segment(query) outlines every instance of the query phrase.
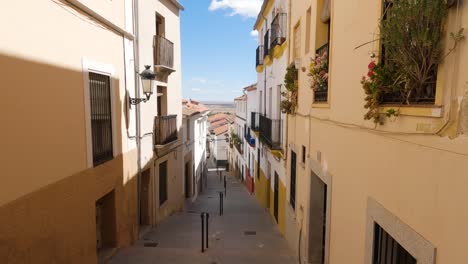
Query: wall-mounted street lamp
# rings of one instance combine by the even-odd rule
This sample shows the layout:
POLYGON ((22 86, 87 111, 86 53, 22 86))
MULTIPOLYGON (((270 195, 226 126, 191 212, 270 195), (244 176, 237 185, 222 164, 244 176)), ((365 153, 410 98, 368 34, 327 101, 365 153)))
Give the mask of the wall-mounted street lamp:
POLYGON ((150 66, 146 65, 145 66, 145 70, 139 74, 141 78, 142 84, 143 93, 146 95, 146 98, 129 98, 130 104, 132 105, 136 105, 141 103, 142 102, 147 102, 150 98, 153 93, 154 85, 154 81, 156 77, 156 75, 150 68, 150 66))

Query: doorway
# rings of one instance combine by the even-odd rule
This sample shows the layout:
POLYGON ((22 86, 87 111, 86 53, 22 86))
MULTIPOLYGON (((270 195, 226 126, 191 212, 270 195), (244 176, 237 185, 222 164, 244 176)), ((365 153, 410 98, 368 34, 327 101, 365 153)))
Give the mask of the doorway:
POLYGON ((96 227, 96 249, 98 254, 106 249, 116 248, 116 222, 115 203, 115 199, 114 190, 103 197, 98 200, 95 205, 96 227))
POLYGON ((278 224, 278 203, 279 198, 278 175, 276 171, 275 170, 274 177, 274 216, 278 224))
POLYGON ((327 220, 326 216, 327 208, 327 185, 312 171, 310 189, 310 199, 309 222, 309 231, 308 254, 309 263, 318 264, 325 264, 326 233, 326 226, 327 220))
POLYGON ((185 165, 185 198, 190 198, 190 189, 191 191, 190 184, 191 179, 190 175, 190 171, 191 165, 190 167, 190 162, 186 162, 185 165))
POLYGON ((150 225, 150 201, 150 169, 146 169, 148 170, 143 171, 141 177, 141 193, 140 200, 141 198, 140 207, 140 226, 143 226, 150 225))

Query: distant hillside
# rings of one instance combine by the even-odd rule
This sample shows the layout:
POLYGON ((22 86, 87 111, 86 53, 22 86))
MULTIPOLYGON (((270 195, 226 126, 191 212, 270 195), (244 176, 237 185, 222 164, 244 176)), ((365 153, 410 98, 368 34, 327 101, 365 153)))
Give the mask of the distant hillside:
POLYGON ((206 102, 201 102, 210 109, 212 113, 234 113, 235 111, 235 107, 234 102, 223 102, 217 101, 219 102, 213 101, 204 101, 206 102))

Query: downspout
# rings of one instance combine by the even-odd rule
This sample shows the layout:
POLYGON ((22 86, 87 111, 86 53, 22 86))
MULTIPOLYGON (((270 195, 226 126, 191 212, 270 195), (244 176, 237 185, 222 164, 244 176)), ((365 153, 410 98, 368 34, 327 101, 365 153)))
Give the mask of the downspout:
MULTIPOLYGON (((288 57, 287 62, 289 66, 291 59, 291 29, 291 20, 292 22, 291 15, 291 10, 292 0, 289 0, 288 7, 288 35, 287 39, 288 43, 288 57)), ((285 165, 285 169, 287 164, 289 137, 289 114, 286 113, 286 126, 285 137, 286 137, 284 157, 285 165)))
MULTIPOLYGON (((140 111, 140 107, 138 104, 135 106, 136 124, 136 133, 137 155, 137 216, 137 220, 138 226, 140 225, 141 203, 141 141, 141 128, 140 111)), ((135 79, 135 97, 139 97, 139 90, 140 85, 139 78, 139 31, 138 0, 133 0, 133 8, 134 14, 133 18, 134 24, 134 33, 135 37, 134 46, 134 55, 135 79)))

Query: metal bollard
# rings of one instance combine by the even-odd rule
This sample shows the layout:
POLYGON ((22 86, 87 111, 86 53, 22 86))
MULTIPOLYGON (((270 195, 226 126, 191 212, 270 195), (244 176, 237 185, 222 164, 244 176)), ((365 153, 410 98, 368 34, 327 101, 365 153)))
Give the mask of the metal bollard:
POLYGON ((226 175, 224 175, 224 193, 225 199, 227 196, 227 186, 226 175))
POLYGON ((201 247, 201 252, 204 253, 204 246, 205 242, 204 241, 205 237, 204 230, 204 222, 205 216, 204 218, 205 213, 202 213, 200 214, 202 227, 201 232, 201 238, 202 242, 201 247))
POLYGON ((219 214, 221 217, 223 214, 223 192, 219 192, 220 203, 219 214))
POLYGON ((206 235, 206 247, 208 250, 209 246, 209 230, 208 232, 209 228, 209 213, 205 213, 206 219, 205 218, 206 223, 205 221, 206 225, 206 231, 205 229, 206 233, 205 233, 206 235))

